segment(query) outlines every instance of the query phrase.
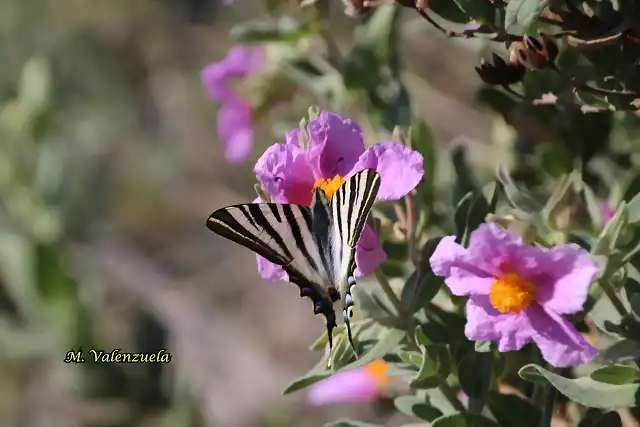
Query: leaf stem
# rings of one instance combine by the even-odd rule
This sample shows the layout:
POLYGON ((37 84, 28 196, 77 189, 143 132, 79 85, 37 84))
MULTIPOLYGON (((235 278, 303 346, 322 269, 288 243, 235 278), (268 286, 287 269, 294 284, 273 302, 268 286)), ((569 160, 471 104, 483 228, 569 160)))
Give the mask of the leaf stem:
POLYGON ((405 311, 401 304, 401 303, 396 294, 392 288, 386 275, 382 272, 380 268, 375 268, 374 272, 379 284, 383 291, 394 307, 397 312, 398 316, 405 319, 405 311))
POLYGON ((545 399, 542 414, 539 425, 539 427, 550 427, 553 414, 554 405, 557 392, 555 388, 551 384, 547 384, 546 388, 545 399))
POLYGON ((601 288, 607 296, 612 304, 616 310, 621 316, 625 316, 629 314, 629 313, 614 289, 608 282, 604 281, 599 282, 601 288))

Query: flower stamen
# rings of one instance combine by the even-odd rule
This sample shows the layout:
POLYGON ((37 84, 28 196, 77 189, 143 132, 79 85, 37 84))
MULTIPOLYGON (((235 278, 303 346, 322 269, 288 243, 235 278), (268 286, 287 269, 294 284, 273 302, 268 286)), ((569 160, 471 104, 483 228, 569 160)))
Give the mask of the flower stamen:
POLYGON ((333 179, 327 179, 323 178, 317 181, 314 185, 314 189, 319 188, 323 190, 329 200, 342 185, 345 181, 343 177, 337 174, 333 179))
POLYGON ((378 384, 382 385, 386 385, 390 382, 390 378, 386 374, 388 367, 387 363, 382 360, 377 360, 368 364, 363 367, 364 371, 375 380, 378 384))
POLYGON ((533 298, 534 287, 532 283, 525 280, 515 273, 508 273, 497 278, 491 285, 489 295, 490 302, 495 309, 501 313, 506 314, 516 314, 527 308, 530 304, 533 298))

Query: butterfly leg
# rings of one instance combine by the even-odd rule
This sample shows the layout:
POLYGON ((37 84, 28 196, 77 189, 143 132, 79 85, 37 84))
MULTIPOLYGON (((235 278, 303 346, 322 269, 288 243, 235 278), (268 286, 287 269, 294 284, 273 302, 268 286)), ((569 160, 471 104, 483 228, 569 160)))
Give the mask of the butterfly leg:
POLYGON ((353 315, 353 310, 354 304, 352 295, 352 291, 356 284, 355 277, 351 276, 347 279, 348 283, 348 287, 345 293, 344 301, 343 318, 346 326, 348 338, 350 344, 357 358, 358 356, 356 348, 353 340, 350 322, 350 319, 353 315))

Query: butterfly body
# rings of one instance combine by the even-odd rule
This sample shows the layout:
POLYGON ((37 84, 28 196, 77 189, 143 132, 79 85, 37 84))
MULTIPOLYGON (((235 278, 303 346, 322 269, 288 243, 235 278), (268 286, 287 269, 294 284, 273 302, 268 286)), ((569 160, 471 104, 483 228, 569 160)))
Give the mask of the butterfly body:
POLYGON ((350 344, 354 346, 349 322, 354 304, 351 292, 355 283, 354 275, 356 246, 380 186, 380 176, 375 170, 366 169, 357 173, 343 183, 330 199, 322 189, 315 188, 310 207, 300 205, 267 203, 235 205, 216 210, 208 219, 207 226, 214 232, 252 250, 274 264, 281 265, 289 277, 289 281, 297 285, 301 296, 312 300, 314 313, 325 316, 330 349, 332 345, 332 331, 337 325, 333 303, 342 300, 343 304, 343 317, 347 328, 350 344))

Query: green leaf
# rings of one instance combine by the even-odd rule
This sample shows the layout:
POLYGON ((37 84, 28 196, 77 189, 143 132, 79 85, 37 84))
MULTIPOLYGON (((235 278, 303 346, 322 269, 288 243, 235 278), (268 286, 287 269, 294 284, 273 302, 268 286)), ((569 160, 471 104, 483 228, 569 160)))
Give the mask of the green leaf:
POLYGON ((467 227, 467 218, 473 202, 473 195, 470 191, 458 202, 454 214, 455 233, 456 237, 456 242, 465 246, 468 241, 470 232, 467 227))
POLYGON ((430 344, 430 340, 424 332, 421 326, 417 326, 415 332, 415 340, 418 345, 426 345, 430 344))
POLYGON ((383 128, 390 132, 397 126, 409 126, 411 119, 411 114, 408 96, 400 78, 400 58, 398 50, 399 26, 395 24, 400 15, 400 7, 394 4, 388 4, 377 7, 372 17, 363 25, 356 30, 356 41, 342 69, 343 80, 346 87, 353 90, 363 91, 369 103, 370 112, 383 128))
POLYGON ((440 242, 441 237, 437 237, 429 240, 424 244, 419 261, 419 270, 415 271, 406 281, 401 293, 401 305, 411 313, 414 313, 424 306, 433 299, 440 289, 443 282, 442 278, 433 274, 429 262, 431 256, 440 242), (423 269, 428 271, 422 271, 423 269))
POLYGON ((511 26, 516 25, 522 29, 526 33, 544 9, 548 5, 550 0, 510 0, 505 9, 505 29, 510 32, 512 31, 511 26))
POLYGON ((431 130, 425 121, 414 118, 411 125, 408 136, 410 147, 420 153, 423 157, 423 166, 424 174, 419 185, 419 193, 425 209, 430 209, 434 198, 435 180, 435 176, 437 164, 437 148, 435 139, 431 130))
POLYGON ((422 365, 423 361, 423 357, 421 353, 416 351, 403 351, 398 353, 398 355, 401 359, 403 361, 409 365, 414 367, 417 369, 422 365))
POLYGON ((432 427, 499 427, 497 423, 485 417, 468 413, 457 413, 452 415, 447 415, 440 417, 433 421, 432 427))
POLYGON ((437 418, 443 415, 440 410, 431 405, 429 396, 425 391, 421 390, 415 395, 401 396, 396 398, 394 401, 395 406, 401 413, 428 421, 432 421, 437 418))
POLYGON ((479 23, 488 23, 493 24, 495 20, 496 9, 489 1, 465 0, 453 0, 458 6, 458 7, 468 15, 473 18, 479 23))
POLYGON ((446 378, 450 372, 450 358, 449 351, 446 345, 429 343, 430 341, 423 331, 421 326, 417 326, 415 332, 415 339, 422 352, 422 363, 418 373, 411 382, 411 386, 415 388, 437 386, 437 378, 446 378))
POLYGON ((501 426, 537 427, 540 417, 540 410, 528 401, 516 395, 511 395, 501 394, 497 392, 490 392, 488 398, 488 406, 495 418, 501 426))
POLYGON ((450 372, 450 358, 448 349, 445 345, 439 344, 431 344, 427 345, 421 345, 422 355, 423 356, 422 363, 417 374, 412 380, 410 384, 412 388, 419 388, 424 387, 429 388, 437 386, 439 379, 446 378, 450 372))
POLYGON ((283 392, 283 396, 305 388, 326 378, 331 375, 328 373, 321 374, 313 373, 314 374, 309 374, 292 382, 287 386, 283 392))
POLYGON ((609 366, 598 368, 590 374, 591 379, 600 382, 609 384, 620 385, 633 383, 639 379, 638 368, 624 365, 615 365, 613 366, 609 366))
POLYGON ((458 374, 460 385, 467 396, 471 399, 483 399, 489 390, 491 380, 493 364, 493 356, 491 352, 483 353, 477 353, 473 350, 465 354, 458 367, 458 374))
POLYGON ((496 177, 497 181, 502 188, 507 198, 512 206, 527 213, 539 213, 544 207, 529 193, 518 188, 513 181, 507 169, 502 165, 500 165, 497 170, 496 177))
POLYGON ((546 381, 552 385, 561 393, 570 399, 589 407, 611 409, 609 408, 632 407, 636 406, 640 403, 639 394, 640 384, 615 385, 598 382, 589 377, 583 377, 575 379, 569 379, 553 373, 535 364, 528 364, 521 368, 518 373, 521 378, 531 382, 546 381))
POLYGON ((359 421, 351 420, 339 420, 337 421, 331 422, 324 425, 324 427, 381 427, 380 425, 367 423, 359 421))
POLYGON ((405 338, 406 334, 403 330, 392 328, 382 327, 377 339, 377 341, 368 351, 353 362, 340 369, 340 371, 345 370, 358 368, 366 365, 374 361, 382 358, 387 354, 393 352, 404 338, 405 338))
POLYGON ((233 40, 238 43, 248 43, 283 42, 295 43, 309 36, 309 32, 290 19, 284 18, 277 23, 271 23, 262 21, 250 21, 241 23, 236 25, 230 30, 230 34, 233 40))
POLYGON ((592 248, 591 253, 594 255, 607 255, 613 252, 616 247, 619 238, 622 231, 626 226, 628 222, 628 215, 626 209, 626 203, 622 202, 613 218, 609 222, 605 228, 598 237, 592 248))
MULTIPOLYGON (((309 348, 312 351, 323 350, 326 346, 328 342, 328 335, 325 330, 320 336, 309 348)), ((337 335, 341 333, 346 329, 344 325, 339 325, 334 328, 333 333, 337 335)))
POLYGON ((627 205, 628 223, 631 224, 636 224, 640 223, 640 193, 638 193, 629 201, 627 205))
POLYGON ((452 151, 451 157, 456 177, 456 183, 454 189, 454 203, 458 203, 460 199, 468 193, 476 194, 481 190, 474 175, 469 165, 468 165, 466 157, 467 151, 465 147, 461 146, 452 151))
POLYGON ((44 58, 32 57, 26 63, 23 68, 18 90, 18 97, 21 107, 24 107, 29 114, 39 114, 47 107, 50 101, 51 83, 50 68, 49 64, 44 58))
POLYGON ((601 354, 602 358, 605 363, 623 363, 632 361, 640 358, 640 343, 629 339, 624 339, 618 342, 617 342, 605 350, 601 354))
POLYGON ((333 349, 331 355, 331 365, 334 370, 338 370, 349 363, 355 355, 354 356, 353 350, 348 342, 346 331, 345 331, 340 334, 333 334, 333 349))
POLYGON ((471 17, 462 10, 456 2, 449 0, 429 0, 428 4, 430 13, 431 11, 448 21, 460 24, 465 24, 471 22, 471 17))
POLYGON ((623 427, 622 421, 620 415, 616 412, 611 411, 607 413, 600 418, 592 427, 623 427))
POLYGON ((474 345, 475 349, 475 351, 479 353, 483 353, 490 352, 491 350, 491 346, 492 342, 487 340, 482 340, 478 341, 475 341, 474 345))

